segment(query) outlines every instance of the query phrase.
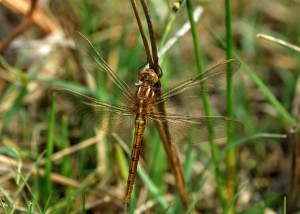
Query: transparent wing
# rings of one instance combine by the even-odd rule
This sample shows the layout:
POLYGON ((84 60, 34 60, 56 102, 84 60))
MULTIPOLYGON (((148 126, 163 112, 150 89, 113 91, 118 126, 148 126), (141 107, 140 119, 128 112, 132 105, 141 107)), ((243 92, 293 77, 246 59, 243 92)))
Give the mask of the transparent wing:
POLYGON ((154 101, 153 105, 156 105, 162 102, 169 101, 168 99, 175 99, 179 98, 175 95, 178 95, 185 100, 195 97, 199 97, 199 95, 213 92, 220 86, 225 83, 227 71, 229 70, 234 74, 240 67, 241 63, 237 60, 232 59, 217 64, 202 74, 200 74, 191 79, 181 83, 159 96, 154 101), (200 85, 205 81, 205 88, 200 85))
POLYGON ((84 67, 91 75, 95 79, 96 83, 100 86, 100 90, 103 89, 109 94, 111 98, 115 99, 119 99, 122 103, 127 104, 134 104, 134 99, 131 90, 127 84, 121 79, 117 75, 108 65, 101 57, 100 55, 86 37, 78 32, 74 34, 74 39, 76 46, 77 52, 81 63, 84 67))
POLYGON ((78 117, 84 119, 88 121, 92 127, 95 127, 101 130, 106 131, 121 133, 125 133, 133 129, 134 125, 134 115, 132 109, 128 107, 113 105, 103 102, 101 102, 95 99, 85 95, 66 89, 51 89, 50 95, 55 97, 55 99, 66 113, 72 117, 78 117))
POLYGON ((205 141, 209 141, 211 130, 215 139, 227 137, 227 132, 234 133, 241 133, 243 130, 243 124, 238 121, 231 118, 220 116, 213 116, 209 117, 205 116, 201 117, 195 117, 183 115, 156 113, 152 112, 149 116, 149 119, 155 122, 161 123, 166 126, 169 130, 171 141, 173 143, 196 143, 205 141))

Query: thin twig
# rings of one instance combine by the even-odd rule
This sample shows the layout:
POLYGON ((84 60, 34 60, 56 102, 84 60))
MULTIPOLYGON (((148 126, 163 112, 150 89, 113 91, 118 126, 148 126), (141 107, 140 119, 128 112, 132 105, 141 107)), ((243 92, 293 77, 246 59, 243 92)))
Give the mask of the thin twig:
POLYGON ((293 149, 292 154, 291 174, 290 179, 288 190, 288 198, 289 198, 287 206, 287 213, 295 213, 297 205, 297 201, 299 193, 300 188, 299 184, 300 170, 300 151, 299 134, 299 130, 296 129, 299 127, 296 127, 292 128, 289 134, 289 137, 290 143, 293 149))
POLYGON ((9 45, 15 38, 24 32, 32 26, 34 22, 33 21, 32 16, 34 11, 35 11, 38 0, 32 0, 30 8, 27 14, 19 26, 15 28, 15 30, 6 38, 4 40, 0 45, 0 53, 2 53, 9 45))
POLYGON ((151 19, 151 17, 149 9, 145 0, 141 0, 142 7, 146 18, 149 32, 150 40, 152 51, 152 55, 154 66, 155 67, 149 67, 152 68, 158 73, 159 73, 158 68, 159 70, 158 63, 158 56, 156 42, 154 28, 151 19))
POLYGON ((154 66, 153 59, 150 50, 148 42, 146 37, 145 32, 143 28, 141 20, 137 7, 135 0, 131 0, 131 2, 135 15, 138 25, 141 35, 144 45, 145 50, 147 55, 148 61, 150 68, 153 68, 154 66))
POLYGON ((286 47, 287 47, 298 52, 300 52, 300 47, 293 45, 284 41, 270 36, 263 34, 257 34, 257 38, 262 38, 270 41, 283 46, 286 47))
MULTIPOLYGON (((157 122, 156 124, 164 146, 165 150, 175 177, 176 185, 178 189, 181 199, 185 208, 189 207, 188 206, 188 199, 185 187, 184 180, 183 172, 180 163, 177 150, 172 143, 170 134, 168 124, 164 123, 164 124, 157 122)), ((152 54, 154 63, 154 67, 148 66, 153 69, 154 69, 157 74, 159 74, 158 56, 156 44, 154 28, 152 22, 149 10, 145 0, 141 0, 142 7, 147 21, 148 28, 152 50, 152 54)), ((159 111, 164 113, 166 112, 165 103, 160 103, 157 107, 159 111)), ((161 88, 161 84, 160 79, 154 86, 159 89, 157 91, 158 96, 162 94, 161 88)))
MULTIPOLYGON (((166 124, 162 124, 158 122, 156 124, 158 128, 159 133, 163 143, 165 151, 167 155, 169 161, 176 181, 176 185, 180 196, 184 206, 186 209, 188 206, 188 199, 184 183, 184 178, 177 151, 173 144, 171 143, 169 130, 166 124)), ((150 59, 155 61, 151 65, 149 60, 149 67, 155 70, 155 72, 159 73, 157 50, 156 46, 154 29, 152 23, 148 8, 145 1, 141 0, 143 7, 144 12, 147 19, 147 21, 152 49, 154 57, 150 59)), ((157 88, 157 93, 158 97, 162 93, 160 80, 155 84, 155 88, 157 88)), ((165 112, 165 103, 160 103, 157 107, 159 112, 165 112)), ((131 0, 135 13, 138 14, 134 0, 131 0)), ((138 24, 140 25, 140 17, 136 15, 138 24)), ((143 36, 145 32, 140 30, 143 36)), ((145 48, 146 50, 146 45, 145 48)))
MULTIPOLYGON (((290 180, 288 190, 288 197, 289 199, 287 205, 287 213, 293 213, 296 211, 297 203, 300 187, 299 183, 300 173, 300 143, 299 138, 300 134, 299 127, 299 122, 298 123, 298 124, 291 128, 290 127, 289 135, 289 139, 290 145, 293 149, 292 150, 292 159, 290 180)), ((300 78, 298 77, 295 90, 294 98, 292 102, 292 107, 293 105, 291 112, 292 115, 298 122, 300 118, 299 109, 300 111, 300 78)))

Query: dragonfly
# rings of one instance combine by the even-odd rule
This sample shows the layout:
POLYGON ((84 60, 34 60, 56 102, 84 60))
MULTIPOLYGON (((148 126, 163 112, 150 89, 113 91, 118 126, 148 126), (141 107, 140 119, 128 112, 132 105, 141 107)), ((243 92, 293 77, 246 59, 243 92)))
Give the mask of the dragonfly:
POLYGON ((138 71, 138 78, 139 82, 136 86, 135 92, 110 68, 87 38, 79 32, 74 35, 77 53, 82 65, 93 78, 99 83, 100 90, 105 89, 107 96, 112 97, 111 102, 107 101, 103 101, 97 98, 63 88, 54 88, 51 93, 59 103, 62 103, 63 108, 70 113, 75 112, 77 116, 85 118, 100 129, 107 132, 118 133, 126 132, 133 133, 133 145, 130 158, 126 192, 124 198, 124 203, 129 203, 133 189, 138 164, 142 146, 142 138, 147 124, 151 125, 160 124, 166 125, 170 134, 170 143, 180 144, 185 142, 190 139, 189 143, 195 143, 209 140, 212 132, 215 138, 225 138, 228 132, 233 133, 238 133, 242 130, 243 126, 239 121, 232 118, 221 116, 195 116, 161 112, 155 107, 162 103, 169 103, 176 100, 181 95, 187 102, 198 97, 202 94, 207 94, 213 92, 226 81, 226 72, 230 68, 233 73, 239 69, 240 65, 240 61, 232 59, 222 62, 212 67, 205 72, 180 83, 164 93, 157 93, 157 89, 155 85, 159 80, 159 76, 150 68, 145 68, 138 71), (117 104, 114 100, 118 100, 117 104))

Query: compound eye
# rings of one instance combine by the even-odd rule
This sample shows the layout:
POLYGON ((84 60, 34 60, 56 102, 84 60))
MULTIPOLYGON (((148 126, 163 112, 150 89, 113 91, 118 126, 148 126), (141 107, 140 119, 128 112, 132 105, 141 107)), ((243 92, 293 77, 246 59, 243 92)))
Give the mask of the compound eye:
POLYGON ((158 81, 158 77, 156 73, 155 74, 154 70, 151 69, 149 72, 149 80, 150 80, 152 84, 154 84, 158 81))

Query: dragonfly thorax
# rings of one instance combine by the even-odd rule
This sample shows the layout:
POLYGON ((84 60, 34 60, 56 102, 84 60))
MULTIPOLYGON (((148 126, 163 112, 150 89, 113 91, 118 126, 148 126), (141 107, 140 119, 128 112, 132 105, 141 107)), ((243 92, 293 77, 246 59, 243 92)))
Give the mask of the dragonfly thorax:
POLYGON ((143 82, 139 87, 137 91, 137 94, 136 95, 139 100, 143 100, 147 102, 152 101, 155 95, 155 93, 153 89, 152 85, 147 82, 143 82))
POLYGON ((143 82, 147 82, 152 85, 153 85, 158 81, 158 77, 154 70, 149 68, 145 68, 147 69, 144 69, 138 72, 138 79, 143 82))

